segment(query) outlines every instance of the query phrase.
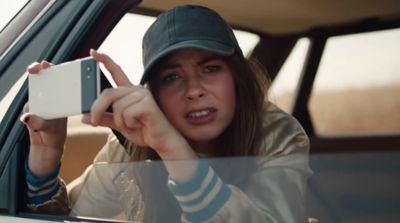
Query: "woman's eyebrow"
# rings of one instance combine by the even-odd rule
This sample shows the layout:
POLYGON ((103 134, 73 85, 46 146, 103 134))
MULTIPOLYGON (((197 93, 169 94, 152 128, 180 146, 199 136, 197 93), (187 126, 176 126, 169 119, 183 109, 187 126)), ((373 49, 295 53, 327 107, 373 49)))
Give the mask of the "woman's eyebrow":
MULTIPOLYGON (((220 60, 221 58, 220 56, 214 55, 210 55, 212 56, 207 56, 203 58, 195 64, 197 64, 199 66, 203 65, 208 62, 211 61, 216 60, 220 60)), ((181 64, 167 61, 168 62, 163 63, 160 67, 162 69, 173 69, 181 67, 181 64)))
POLYGON ((208 62, 215 60, 219 60, 222 58, 219 56, 215 55, 211 55, 209 56, 208 56, 204 58, 198 62, 197 61, 197 65, 203 65, 208 62))
POLYGON ((168 62, 163 64, 159 67, 162 69, 174 69, 179 67, 182 65, 175 63, 168 63, 168 62))

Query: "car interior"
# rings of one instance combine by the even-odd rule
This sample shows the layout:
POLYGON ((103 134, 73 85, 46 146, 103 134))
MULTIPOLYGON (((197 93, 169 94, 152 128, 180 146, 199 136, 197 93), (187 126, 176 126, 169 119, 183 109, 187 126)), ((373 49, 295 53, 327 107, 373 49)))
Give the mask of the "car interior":
MULTIPOLYGON (((390 0, 352 1, 341 0, 328 2, 288 0, 284 1, 260 0, 238 1, 201 1, 191 0, 184 3, 205 5, 218 11, 236 29, 254 34, 260 39, 247 57, 255 59, 267 70, 273 85, 280 80, 282 71, 301 40, 308 41, 297 71, 298 76, 288 95, 280 97, 271 93, 272 100, 300 122, 310 138, 310 164, 314 174, 309 181, 307 199, 307 209, 310 222, 399 222, 400 192, 400 124, 398 92, 399 80, 388 79, 388 85, 371 87, 368 92, 357 88, 324 95, 318 98, 317 85, 330 48, 335 46, 334 41, 344 37, 361 36, 373 33, 393 32, 395 37, 400 37, 400 2, 390 0), (365 124, 365 120, 378 120, 373 123, 365 124), (319 110, 325 112, 318 117, 319 110), (355 123, 359 118, 361 124, 355 123)), ((24 127, 18 120, 27 98, 27 80, 23 75, 27 64, 45 59, 57 63, 87 56, 89 49, 99 47, 123 18, 130 15, 137 15, 154 17, 166 10, 183 2, 175 0, 161 1, 154 0, 78 1, 50 1, 29 1, 14 19, 0 34, 0 71, 0 100, 4 99, 18 80, 20 84, 0 123, 0 196, 0 213, 12 216, 53 219, 52 217, 27 213, 22 206, 21 184, 23 180, 21 172, 29 143, 29 137, 24 127), (47 10, 27 32, 31 23, 43 9, 47 10)), ((79 115, 69 118, 67 139, 61 172, 62 178, 68 183, 81 174, 92 162, 95 156, 105 143, 109 134, 113 134, 110 129, 81 125, 79 115)), ((339 55, 355 66, 367 66, 357 61, 358 57, 349 58, 339 55)), ((394 62, 392 71, 400 77, 400 71, 394 62)), ((397 41, 385 48, 399 49, 397 41)), ((375 79, 384 78, 385 74, 375 73, 375 79)), ((110 86, 104 77, 101 85, 110 86)), ((375 52, 361 52, 362 55, 375 52)), ((390 66, 381 63, 376 66, 390 66)))

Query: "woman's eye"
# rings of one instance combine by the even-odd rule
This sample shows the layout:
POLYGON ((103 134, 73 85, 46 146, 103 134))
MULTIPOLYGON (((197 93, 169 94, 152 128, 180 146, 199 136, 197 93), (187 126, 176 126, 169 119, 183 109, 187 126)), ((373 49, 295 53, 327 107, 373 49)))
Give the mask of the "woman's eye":
POLYGON ((178 75, 174 74, 168 74, 170 75, 166 75, 162 78, 162 82, 165 83, 170 83, 174 81, 175 80, 179 79, 180 77, 178 75))
POLYGON ((209 65, 205 66, 205 71, 209 73, 217 72, 221 70, 221 66, 217 65, 209 65))

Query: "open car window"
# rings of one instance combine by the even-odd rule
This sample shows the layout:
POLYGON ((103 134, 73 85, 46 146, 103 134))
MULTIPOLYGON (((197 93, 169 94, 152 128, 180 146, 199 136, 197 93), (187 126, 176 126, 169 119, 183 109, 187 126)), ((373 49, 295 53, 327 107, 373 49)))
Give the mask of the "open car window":
MULTIPOLYGON (((114 60, 118 62, 130 79, 133 84, 139 84, 143 70, 142 59, 142 39, 145 32, 155 19, 155 17, 147 16, 136 14, 131 14, 129 13, 124 16, 104 41, 99 48, 99 51, 106 53, 111 56, 114 60), (132 27, 136 27, 133 30, 132 27)), ((238 30, 234 30, 235 36, 237 37, 239 44, 243 51, 244 55, 249 56, 252 51, 259 41, 258 35, 253 33, 238 30)), ((102 71, 106 74, 107 78, 111 81, 111 77, 107 70, 102 67, 102 71)))

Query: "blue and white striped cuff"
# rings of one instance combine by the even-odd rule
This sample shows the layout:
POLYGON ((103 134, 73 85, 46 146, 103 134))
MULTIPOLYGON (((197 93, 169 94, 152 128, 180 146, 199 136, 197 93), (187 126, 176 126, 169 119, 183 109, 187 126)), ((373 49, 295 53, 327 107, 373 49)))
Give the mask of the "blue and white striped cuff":
POLYGON ((40 204, 45 202, 51 199, 59 190, 60 186, 58 178, 60 166, 55 170, 47 176, 43 177, 37 177, 33 175, 28 166, 28 160, 25 163, 25 172, 26 176, 25 177, 27 185, 26 200, 27 204, 40 204))
POLYGON ((229 198, 231 194, 231 189, 223 183, 221 179, 216 175, 214 171, 205 160, 199 159, 198 166, 195 175, 190 181, 183 183, 178 183, 169 178, 168 186, 178 201, 182 209, 184 218, 191 222, 201 222, 206 221, 213 217, 216 214, 229 198))

